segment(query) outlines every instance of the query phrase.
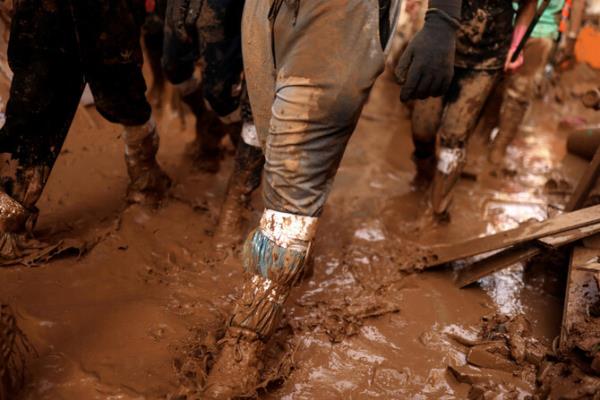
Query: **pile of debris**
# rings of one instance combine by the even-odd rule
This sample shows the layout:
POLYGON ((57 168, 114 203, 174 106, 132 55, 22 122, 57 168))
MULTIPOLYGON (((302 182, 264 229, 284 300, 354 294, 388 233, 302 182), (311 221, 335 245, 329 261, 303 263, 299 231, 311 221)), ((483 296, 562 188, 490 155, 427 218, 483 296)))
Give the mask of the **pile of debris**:
POLYGON ((466 364, 448 366, 448 370, 458 382, 470 385, 469 398, 473 400, 494 399, 589 399, 593 400, 600 399, 600 379, 572 359, 562 359, 550 346, 535 339, 532 335, 529 321, 522 314, 511 318, 502 314, 482 318, 482 326, 476 340, 453 333, 448 336, 466 348, 466 364))
POLYGON ((509 398, 518 399, 530 397, 535 391, 538 370, 546 356, 549 346, 543 344, 532 337, 530 323, 521 315, 511 318, 504 315, 495 315, 482 318, 482 327, 476 340, 455 334, 450 334, 451 339, 466 347, 466 363, 462 365, 450 365, 447 370, 460 382, 471 385, 469 392, 469 399, 509 398))
POLYGON ((590 204, 591 194, 600 176, 600 146, 597 146, 590 163, 566 205, 563 213, 543 221, 527 222, 514 229, 487 236, 475 238, 461 243, 430 248, 433 255, 426 267, 433 267, 476 257, 477 261, 469 263, 458 273, 457 286, 464 288, 493 273, 540 255, 561 250, 570 255, 569 260, 561 334, 552 352, 547 352, 543 345, 531 338, 529 323, 521 316, 515 317, 495 316, 484 320, 479 340, 474 341, 458 337, 453 338, 468 348, 465 365, 448 367, 458 381, 471 384, 470 399, 497 398, 499 392, 502 398, 531 398, 526 393, 536 393, 536 398, 600 399, 600 205, 590 204))

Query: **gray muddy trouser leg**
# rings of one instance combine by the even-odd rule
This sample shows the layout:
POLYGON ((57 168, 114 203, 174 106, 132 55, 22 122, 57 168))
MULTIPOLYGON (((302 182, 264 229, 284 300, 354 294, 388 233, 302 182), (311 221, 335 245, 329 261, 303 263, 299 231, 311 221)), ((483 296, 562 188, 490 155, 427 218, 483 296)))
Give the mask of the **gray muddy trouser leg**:
MULTIPOLYGON (((359 0, 298 1, 249 0, 246 4, 243 26, 243 48, 248 89, 259 138, 265 152, 264 190, 265 214, 275 212, 292 220, 319 217, 331 187, 347 143, 357 124, 362 108, 375 81, 384 68, 384 52, 380 35, 380 2, 359 0), (327 55, 326 59, 315 55, 327 55)), ((393 1, 389 19, 395 21, 399 2, 393 1)))
MULTIPOLYGON (((244 284, 242 297, 236 301, 223 348, 208 381, 207 397, 227 398, 247 392, 258 378, 252 373, 262 350, 256 343, 266 341, 278 326, 282 308, 291 288, 301 275, 320 215, 348 141, 357 123, 360 113, 375 80, 384 68, 384 57, 379 32, 380 17, 379 1, 351 0, 246 0, 242 35, 246 80, 259 139, 265 153, 264 190, 265 210, 259 227, 249 235, 245 245, 243 260, 248 276, 244 284), (245 349, 244 355, 235 357, 238 348, 245 349)), ((396 16, 398 2, 393 0, 392 15, 396 16)))

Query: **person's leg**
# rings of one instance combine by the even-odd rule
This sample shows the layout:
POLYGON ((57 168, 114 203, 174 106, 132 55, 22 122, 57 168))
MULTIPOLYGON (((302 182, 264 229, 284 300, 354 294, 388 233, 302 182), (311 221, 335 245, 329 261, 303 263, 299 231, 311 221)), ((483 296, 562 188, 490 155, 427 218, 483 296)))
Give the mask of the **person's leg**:
POLYGON ((466 149, 468 137, 474 129, 483 106, 488 96, 492 90, 499 74, 498 71, 481 71, 461 69, 456 68, 455 77, 449 90, 445 97, 447 103, 439 133, 440 139, 440 146, 436 171, 432 187, 432 206, 434 214, 439 217, 445 216, 451 201, 451 192, 459 178, 466 161, 466 149))
POLYGON ((252 116, 251 108, 246 95, 242 103, 242 114, 243 126, 240 139, 237 145, 233 171, 230 177, 224 202, 220 212, 219 221, 216 233, 216 242, 219 247, 226 247, 239 243, 243 235, 242 231, 243 211, 248 208, 252 193, 259 187, 265 160, 252 116))
POLYGON ((241 38, 241 24, 244 1, 236 0, 206 0, 203 6, 197 23, 201 58, 204 63, 204 67, 202 72, 204 97, 214 112, 222 118, 226 118, 235 112, 239 121, 239 110, 242 91, 242 76, 243 68, 241 38))
POLYGON ((527 41, 524 51, 524 64, 514 73, 510 75, 507 81, 502 107, 500 112, 499 131, 492 145, 489 157, 490 161, 494 164, 500 164, 504 159, 508 145, 510 144, 517 134, 526 112, 533 98, 535 91, 536 76, 542 71, 547 63, 554 42, 549 38, 531 38, 527 41))
POLYGON ((165 86, 165 78, 161 63, 164 43, 164 34, 163 30, 166 1, 155 1, 155 10, 146 10, 148 14, 144 23, 142 35, 148 59, 149 65, 152 72, 152 84, 148 96, 152 105, 156 108, 161 108, 165 86))
POLYGON ((10 67, 14 73, 6 113, 6 123, 0 131, 0 205, 0 242, 1 258, 8 259, 20 257, 20 236, 33 228, 37 214, 36 203, 41 195, 49 175, 60 152, 75 113, 84 85, 84 78, 75 45, 75 33, 70 15, 58 2, 52 7, 40 7, 36 1, 22 1, 15 4, 15 12, 12 23, 8 54, 10 67))
POLYGON ((414 150, 412 158, 416 168, 416 174, 413 180, 413 186, 418 189, 425 188, 429 185, 434 176, 436 165, 436 138, 442 117, 443 107, 443 98, 441 97, 415 101, 411 119, 411 127, 414 150))
MULTIPOLYGON (((208 0, 203 3, 197 23, 198 40, 199 46, 198 52, 202 61, 202 85, 198 88, 203 98, 202 103, 203 112, 197 115, 196 122, 197 137, 194 143, 196 163, 199 168, 208 172, 217 172, 220 166, 220 161, 222 157, 221 142, 224 136, 229 135, 232 141, 236 145, 242 125, 240 109, 240 100, 242 93, 242 74, 243 68, 241 42, 241 21, 244 2, 239 0, 208 0)), ((193 111, 201 106, 192 106, 193 111)))
POLYGON ((183 102, 188 105, 195 117, 195 123, 196 137, 186 151, 192 159, 195 167, 202 171, 211 173, 215 173, 219 170, 221 157, 220 143, 225 134, 224 124, 220 121, 218 117, 212 110, 208 109, 204 97, 203 83, 196 76, 174 86, 183 102))
POLYGON ((253 390, 259 379, 261 354, 265 343, 278 327, 282 309, 292 287, 301 276, 318 221, 348 140, 357 123, 363 105, 376 78, 383 69, 384 58, 379 36, 379 3, 359 0, 332 0, 325 2, 308 2, 247 0, 244 18, 244 55, 250 98, 259 136, 265 150, 264 195, 266 209, 261 219, 260 226, 249 235, 244 247, 243 260, 247 276, 242 289, 242 296, 235 303, 221 352, 210 374, 205 395, 210 398, 228 398, 253 390), (273 94, 270 100, 261 96, 273 94))
POLYGON ((125 156, 130 182, 126 199, 131 202, 156 205, 170 185, 171 181, 158 165, 156 158, 159 141, 156 125, 151 113, 151 108, 145 96, 146 86, 141 68, 143 59, 140 45, 141 25, 143 21, 138 15, 145 10, 133 10, 130 2, 121 0, 109 7, 103 2, 96 0, 87 0, 73 3, 79 38, 79 47, 84 61, 85 73, 94 97, 97 110, 106 120, 124 125, 125 156))

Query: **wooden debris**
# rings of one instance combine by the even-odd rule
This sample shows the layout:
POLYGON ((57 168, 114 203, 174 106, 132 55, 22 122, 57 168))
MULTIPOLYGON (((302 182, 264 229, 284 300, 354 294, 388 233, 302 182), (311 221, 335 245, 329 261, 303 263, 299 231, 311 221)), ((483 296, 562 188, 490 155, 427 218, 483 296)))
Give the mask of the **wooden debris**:
POLYGON ((600 251, 579 246, 574 248, 569 269, 569 279, 565 299, 560 340, 560 350, 566 352, 577 349, 592 359, 597 355, 600 349, 600 315, 595 315, 594 309, 600 301, 600 294, 596 278, 600 251))
POLYGON ((600 146, 596 151, 592 160, 586 169, 569 201, 565 207, 566 211, 576 210, 582 207, 590 192, 598 179, 600 175, 600 146))
POLYGON ((461 270, 455 283, 460 289, 476 282, 480 279, 493 273, 503 269, 510 265, 527 260, 541 252, 540 247, 530 246, 519 246, 510 248, 485 259, 475 263, 461 270))
POLYGON ((580 210, 562 214, 553 218, 540 222, 527 223, 515 229, 501 232, 496 234, 473 239, 458 244, 435 247, 430 249, 434 256, 431 257, 432 260, 428 266, 432 266, 439 265, 498 250, 503 249, 519 244, 549 236, 600 223, 600 205, 598 205, 580 210))
MULTIPOLYGON (((597 233, 596 228, 598 224, 594 221, 587 225, 565 230, 552 235, 544 235, 533 240, 523 238, 518 247, 506 249, 474 264, 468 269, 464 269, 457 280, 457 284, 461 287, 465 287, 483 277, 513 265, 517 262, 525 261, 541 253, 542 249, 540 244, 554 248, 560 247, 589 237, 597 233)), ((561 216, 574 215, 573 210, 580 208, 584 203, 600 174, 600 147, 599 147, 578 184, 565 209, 566 213, 561 216)), ((579 211, 591 210, 599 206, 595 206, 579 211)), ((477 254, 486 253, 483 251, 477 254)), ((461 257, 466 258, 472 255, 461 257)))
POLYGON ((565 245, 591 236, 595 234, 600 232, 600 224, 596 224, 588 226, 579 228, 574 230, 566 231, 562 233, 538 239, 537 240, 539 243, 548 247, 555 249, 559 248, 565 245))

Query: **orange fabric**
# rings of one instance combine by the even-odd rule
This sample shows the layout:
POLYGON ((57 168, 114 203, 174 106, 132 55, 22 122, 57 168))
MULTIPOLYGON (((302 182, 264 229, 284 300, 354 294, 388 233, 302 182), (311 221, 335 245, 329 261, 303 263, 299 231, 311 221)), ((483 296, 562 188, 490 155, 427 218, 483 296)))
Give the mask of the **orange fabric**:
POLYGON ((567 31, 568 27, 568 22, 570 14, 570 12, 572 4, 572 0, 566 0, 563 8, 561 14, 561 20, 559 26, 559 32, 564 33, 567 31))
POLYGON ((594 68, 600 68, 600 32, 589 26, 587 26, 582 28, 575 44, 575 56, 578 61, 587 63, 594 68))

